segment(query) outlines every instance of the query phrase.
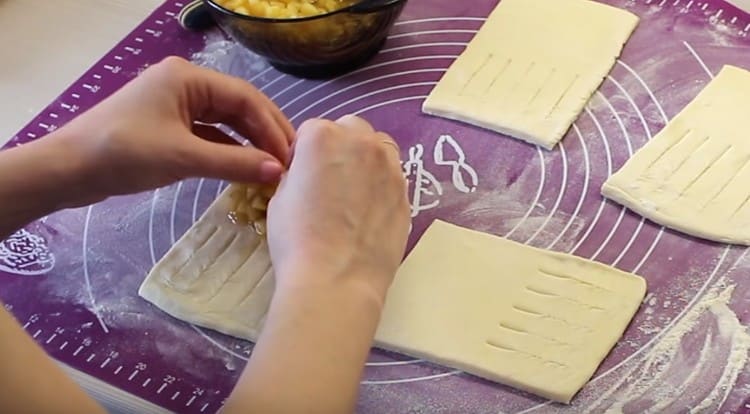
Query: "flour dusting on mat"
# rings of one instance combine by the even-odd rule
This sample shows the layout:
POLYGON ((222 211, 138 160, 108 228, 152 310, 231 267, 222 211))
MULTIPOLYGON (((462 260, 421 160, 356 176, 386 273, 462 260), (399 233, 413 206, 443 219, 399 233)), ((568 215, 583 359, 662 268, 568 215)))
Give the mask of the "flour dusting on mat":
POLYGON ((251 52, 236 42, 229 40, 223 35, 217 32, 210 32, 205 39, 205 47, 200 51, 193 54, 190 61, 198 65, 211 68, 215 70, 235 76, 241 77, 245 77, 249 74, 256 73, 260 73, 269 67, 268 63, 261 57, 251 52))
POLYGON ((750 347, 750 335, 729 306, 735 285, 728 286, 726 279, 721 279, 674 325, 666 331, 661 339, 641 358, 620 368, 615 381, 595 388, 595 392, 583 392, 568 409, 548 407, 554 412, 567 412, 571 408, 587 412, 626 413, 654 413, 715 412, 724 404, 739 376, 745 368, 750 347))

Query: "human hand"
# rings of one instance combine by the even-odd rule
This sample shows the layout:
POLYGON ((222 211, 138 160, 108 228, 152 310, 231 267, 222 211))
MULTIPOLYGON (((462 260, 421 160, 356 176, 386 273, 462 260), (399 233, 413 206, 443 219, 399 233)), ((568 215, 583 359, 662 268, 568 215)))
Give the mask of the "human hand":
POLYGON ((172 57, 152 66, 127 85, 97 106, 75 119, 41 143, 60 146, 61 154, 77 166, 76 188, 67 205, 82 205, 114 195, 138 192, 166 185, 185 178, 198 176, 244 182, 272 182, 279 179, 289 155, 289 146, 294 136, 293 128, 281 111, 262 93, 245 81, 195 66, 182 59, 172 57), (210 124, 225 123, 256 146, 240 147, 239 143, 210 124))
POLYGON ((390 136, 376 131, 365 121, 352 115, 334 122, 322 120, 308 120, 298 130, 290 165, 269 205, 267 216, 269 248, 275 275, 275 292, 261 334, 246 369, 224 408, 228 412, 288 412, 309 411, 310 401, 314 401, 315 412, 336 413, 353 412, 356 403, 358 386, 388 290, 404 252, 409 228, 410 211, 406 195, 406 183, 400 165, 398 148, 390 136), (286 390, 294 390, 292 399, 286 390))
POLYGON ((313 120, 305 122, 298 130, 290 168, 269 205, 268 218, 268 240, 278 286, 323 283, 332 280, 363 282, 366 289, 373 289, 381 302, 403 257, 408 234, 410 217, 406 193, 406 182, 401 171, 398 148, 392 138, 385 133, 377 132, 363 119, 353 116, 347 116, 337 121, 313 120))

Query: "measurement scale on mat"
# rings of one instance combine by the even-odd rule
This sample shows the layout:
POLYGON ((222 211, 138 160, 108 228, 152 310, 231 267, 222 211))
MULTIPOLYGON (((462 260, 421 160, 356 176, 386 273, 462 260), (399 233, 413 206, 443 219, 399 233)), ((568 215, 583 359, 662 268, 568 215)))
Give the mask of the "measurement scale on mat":
MULTIPOLYGON (((126 392, 153 402, 172 411, 183 412, 216 412, 227 393, 218 393, 194 384, 163 367, 154 367, 148 356, 135 357, 126 340, 122 343, 124 351, 115 347, 99 348, 99 337, 109 335, 110 329, 86 309, 75 309, 50 303, 30 304, 29 299, 5 294, 5 308, 14 313, 25 330, 56 359, 85 374, 73 374, 108 401, 120 401, 113 406, 140 412, 158 411, 158 407, 133 399, 93 379, 101 379, 126 392)), ((149 65, 159 61, 168 55, 179 55, 187 57, 202 46, 202 36, 182 30, 176 22, 176 17, 184 5, 182 1, 168 1, 160 7, 12 139, 8 145, 12 146, 44 136, 91 107, 116 90, 149 65)))
MULTIPOLYGON (((220 183, 193 180, 151 193, 113 201, 87 209, 53 215, 26 228, 29 234, 44 237, 57 257, 56 270, 45 276, 20 276, 0 272, 0 296, 31 336, 58 360, 113 387, 175 412, 215 412, 226 398, 251 348, 248 344, 182 324, 149 308, 136 297, 137 286, 148 268, 188 226, 222 188, 220 183), (110 283, 121 286, 122 301, 134 304, 116 319, 137 309, 136 321, 125 327, 108 322, 110 304, 102 304, 110 283), (82 280, 79 291, 71 293, 50 279, 82 280), (203 353, 226 355, 204 361, 203 353), (162 331, 172 329, 185 336, 169 336, 162 331), (124 272, 111 276, 106 269, 112 267, 124 272), (84 298, 71 303, 66 299, 77 294, 84 298)), ((383 115, 380 109, 398 107, 394 113, 418 113, 419 101, 482 24, 482 14, 490 11, 495 1, 483 2, 474 17, 460 18, 463 9, 452 2, 435 0, 429 8, 412 1, 380 56, 367 68, 343 78, 341 84, 297 80, 267 68, 234 74, 251 78, 298 122, 308 116, 338 116, 345 110, 364 111, 384 125, 399 124, 383 115)), ((674 103, 659 103, 664 87, 638 67, 637 44, 646 42, 635 35, 630 50, 594 99, 598 107, 590 106, 573 131, 582 131, 579 141, 571 135, 557 151, 548 153, 506 140, 492 141, 534 167, 532 180, 540 180, 530 193, 529 208, 521 221, 534 218, 537 204, 565 208, 572 190, 559 177, 573 177, 577 156, 586 155, 587 180, 602 179, 606 168, 596 165, 595 150, 612 147, 611 168, 622 164, 627 151, 621 140, 610 142, 595 135, 598 127, 610 137, 618 135, 617 122, 606 120, 599 112, 607 113, 607 98, 612 98, 612 117, 627 123, 622 101, 614 102, 612 90, 640 90, 631 101, 646 131, 655 133, 688 97, 681 97, 674 103)), ((52 131, 103 99, 148 66, 169 55, 189 57, 205 48, 204 35, 184 32, 174 20, 184 3, 170 0, 158 9, 13 139, 11 145, 35 139, 52 131)), ((361 411, 403 412, 415 406, 450 410, 472 401, 476 410, 513 406, 528 412, 548 408, 544 402, 439 367, 395 355, 377 353, 366 370, 361 411)), ((659 242, 657 228, 625 226, 639 222, 616 209, 585 212, 585 205, 580 210, 590 228, 574 246, 577 254, 653 273, 658 264, 650 253, 679 238, 665 234, 659 242), (604 245, 615 249, 614 257, 608 258, 604 245), (599 242, 586 239, 602 233, 599 242)), ((680 16, 691 16, 709 31, 741 39, 748 36, 750 17, 721 1, 660 0, 606 1, 643 14, 642 31, 664 22, 648 13, 659 14, 669 22, 680 16)), ((442 167, 428 157, 435 146, 446 142, 463 151, 480 178, 473 196, 481 195, 492 180, 486 162, 465 135, 470 131, 477 141, 499 139, 456 124, 432 119, 401 148, 414 148, 412 163, 422 170, 442 167)), ((704 85, 724 58, 750 68, 750 62, 737 56, 700 56, 704 50, 690 39, 678 43, 680 58, 690 62, 690 76, 704 85)), ((701 269, 705 274, 696 287, 685 290, 695 294, 692 303, 743 254, 742 249, 723 247, 704 256, 716 263, 701 269)), ((637 350, 618 349, 578 400, 584 401, 621 367, 659 337, 652 335, 634 339, 637 350)), ((546 225, 555 218, 548 214, 540 227, 524 235, 522 224, 508 231, 514 239, 541 247, 546 225)), ((579 203, 600 206, 595 183, 581 190, 579 203)), ((642 145, 648 137, 644 130, 627 138, 628 148, 642 145)), ((433 217, 426 207, 414 221, 417 232, 433 217)), ((432 185, 450 182, 450 167, 438 174, 432 185)), ((434 210, 449 218, 456 212, 439 204, 434 210)), ((677 322, 686 310, 675 308, 669 318, 677 322)), ((667 289, 657 283, 652 287, 658 297, 667 289)), ((134 400, 124 403, 143 411, 145 406, 134 400)), ((566 226, 552 241, 559 241, 570 226, 566 226)), ((569 209, 572 223, 580 209, 569 209)))

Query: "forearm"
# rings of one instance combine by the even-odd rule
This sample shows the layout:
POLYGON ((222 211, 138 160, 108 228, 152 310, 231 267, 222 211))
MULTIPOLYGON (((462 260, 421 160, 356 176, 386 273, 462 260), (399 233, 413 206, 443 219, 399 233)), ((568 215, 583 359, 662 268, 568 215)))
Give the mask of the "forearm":
POLYGON ((250 361, 223 413, 243 412, 247 413, 284 412, 295 413, 353 413, 363 368, 377 327, 382 306, 382 295, 354 281, 331 281, 309 286, 277 289, 261 338, 254 350, 250 361))
POLYGON ((80 195, 82 188, 79 178, 81 167, 74 149, 67 146, 60 136, 54 135, 38 141, 0 152, 0 215, 0 241, 29 222, 61 209, 69 206, 71 200, 80 195))
MULTIPOLYGON (((65 206, 81 190, 74 183, 78 167, 72 151, 66 149, 63 142, 50 138, 0 152, 0 241, 27 223, 65 206)), ((71 380, 61 370, 32 340, 6 311, 0 308, 0 387, 0 412, 27 413, 47 412, 66 413, 103 413, 104 411, 71 380)))
POLYGON ((0 367, 0 413, 101 413, 105 412, 96 402, 82 391, 33 341, 4 309, 0 306, 0 367))

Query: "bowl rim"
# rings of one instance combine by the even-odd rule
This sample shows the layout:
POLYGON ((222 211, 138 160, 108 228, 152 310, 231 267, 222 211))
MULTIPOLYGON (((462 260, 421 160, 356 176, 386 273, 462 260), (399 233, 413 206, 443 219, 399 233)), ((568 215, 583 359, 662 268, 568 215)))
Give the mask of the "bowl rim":
MULTIPOLYGON (((242 19, 242 20, 255 21, 269 23, 280 23, 287 22, 291 23, 296 22, 308 21, 325 18, 336 14, 349 12, 350 11, 366 0, 359 0, 348 6, 326 13, 317 15, 292 18, 272 18, 247 15, 235 12, 222 6, 215 1, 217 0, 203 0, 203 2, 217 11, 226 15, 242 19)), ((382 7, 394 5, 400 3, 408 1, 406 0, 392 0, 382 7)))

